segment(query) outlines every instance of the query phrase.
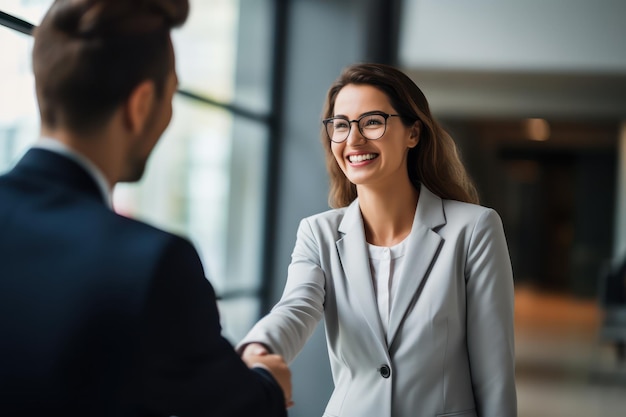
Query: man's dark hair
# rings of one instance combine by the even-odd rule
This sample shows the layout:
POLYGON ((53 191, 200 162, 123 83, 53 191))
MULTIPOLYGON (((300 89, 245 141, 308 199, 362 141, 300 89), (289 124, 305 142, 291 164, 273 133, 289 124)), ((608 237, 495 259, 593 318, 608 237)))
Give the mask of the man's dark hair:
POLYGON ((90 131, 102 126, 138 84, 146 80, 152 80, 155 84, 157 95, 162 94, 173 60, 170 44, 170 29, 183 24, 189 12, 188 0, 56 0, 34 32, 33 65, 37 95, 42 123, 51 128, 63 127, 76 132, 90 131))

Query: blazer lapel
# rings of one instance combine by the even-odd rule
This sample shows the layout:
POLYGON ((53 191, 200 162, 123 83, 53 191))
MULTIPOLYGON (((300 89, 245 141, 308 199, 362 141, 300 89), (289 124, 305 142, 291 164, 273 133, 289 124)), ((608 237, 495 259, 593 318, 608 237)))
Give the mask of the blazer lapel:
POLYGON ((373 285, 362 218, 357 198, 346 210, 344 217, 338 230, 345 235, 335 243, 349 285, 356 295, 364 317, 373 333, 386 346, 382 324, 379 316, 376 298, 373 285))
POLYGON ((408 311, 418 299, 432 266, 436 259, 442 243, 442 238, 432 230, 446 223, 441 199, 433 194, 422 185, 420 191, 420 195, 407 247, 404 269, 393 278, 398 280, 391 308, 388 331, 388 345, 391 346, 398 331, 408 311))

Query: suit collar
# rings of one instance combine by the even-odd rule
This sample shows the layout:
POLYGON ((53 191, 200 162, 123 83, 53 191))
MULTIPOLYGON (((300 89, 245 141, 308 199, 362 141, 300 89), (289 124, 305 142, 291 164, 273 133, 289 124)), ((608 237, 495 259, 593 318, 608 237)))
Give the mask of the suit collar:
POLYGON ((48 150, 59 154, 72 160, 81 166, 94 180, 98 186, 103 197, 109 208, 113 208, 112 201, 112 190, 110 185, 104 174, 90 159, 59 141, 48 137, 42 137, 33 148, 39 148, 48 150))
MULTIPOLYGON (((422 184, 420 188, 419 198, 414 219, 413 228, 415 228, 416 223, 431 229, 435 229, 446 223, 445 215, 443 208, 442 199, 434 194, 422 184)), ((358 197, 347 207, 347 208, 338 229, 342 233, 346 234, 353 230, 363 228, 363 222, 360 210, 358 197)))
POLYGON ((345 234, 351 231, 355 230, 362 229, 363 225, 362 217, 361 215, 358 198, 357 198, 347 207, 341 222, 338 228, 339 232, 345 234))
POLYGON ((357 199, 347 209, 339 229, 345 235, 336 242, 337 250, 350 288, 355 293, 365 319, 371 331, 380 342, 384 343, 385 339, 382 323, 379 316, 371 272, 362 218, 357 199))
POLYGON ((31 148, 20 160, 14 168, 10 171, 9 175, 31 179, 36 178, 41 181, 50 183, 52 185, 60 185, 94 197, 106 204, 98 185, 90 173, 83 167, 72 159, 53 151, 39 148, 31 148))
POLYGON ((442 199, 434 194, 423 185, 421 185, 419 198, 411 232, 408 237, 407 255, 402 270, 396 271, 394 278, 398 280, 391 308, 387 335, 388 345, 391 347, 408 312, 418 302, 423 288, 429 276, 430 271, 439 253, 443 240, 436 230, 446 222, 442 199))
POLYGON ((438 196, 434 194, 427 188, 423 185, 421 185, 419 199, 414 220, 414 224, 421 224, 426 227, 431 229, 435 229, 445 224, 446 223, 445 214, 443 208, 442 199, 438 196))
POLYGON ((382 324, 379 315, 368 255, 362 217, 357 198, 348 206, 338 229, 343 234, 336 244, 346 276, 357 296, 365 319, 375 336, 385 345, 391 346, 408 311, 420 295, 430 269, 436 258, 443 240, 434 230, 445 223, 445 215, 441 198, 435 195, 422 184, 411 232, 408 237, 407 257, 403 271, 397 271, 393 278, 398 280, 397 290, 391 307, 387 338, 385 339, 382 324))

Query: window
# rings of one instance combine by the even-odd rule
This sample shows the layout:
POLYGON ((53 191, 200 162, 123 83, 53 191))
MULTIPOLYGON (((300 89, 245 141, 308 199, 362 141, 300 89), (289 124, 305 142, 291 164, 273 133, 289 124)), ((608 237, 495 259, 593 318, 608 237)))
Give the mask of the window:
MULTIPOLYGON (((138 184, 119 184, 114 191, 114 206, 117 211, 190 238, 199 251, 209 279, 222 299, 219 303, 225 335, 235 343, 258 318, 260 303, 262 245, 269 129, 271 45, 272 1, 192 0, 190 17, 185 25, 173 32, 181 94, 174 98, 174 117, 150 159, 143 179, 138 184), (259 19, 264 13, 268 19, 259 19)), ((39 125, 30 60, 32 38, 0 25, 0 41, 3 57, 0 66, 0 173, 10 169, 24 151, 37 140, 39 125)), ((36 24, 40 21, 52 0, 14 0, 0 6, 1 11, 36 24)))

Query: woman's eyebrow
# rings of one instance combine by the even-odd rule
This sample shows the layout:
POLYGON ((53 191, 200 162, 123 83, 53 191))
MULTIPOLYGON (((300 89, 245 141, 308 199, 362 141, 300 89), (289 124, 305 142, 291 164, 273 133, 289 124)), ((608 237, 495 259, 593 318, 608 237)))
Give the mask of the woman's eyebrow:
MULTIPOLYGON (((386 114, 388 113, 381 110, 372 110, 363 113, 358 116, 357 119, 362 117, 374 114, 386 114)), ((331 117, 338 118, 342 118, 349 119, 349 117, 343 114, 336 114, 331 117)))

